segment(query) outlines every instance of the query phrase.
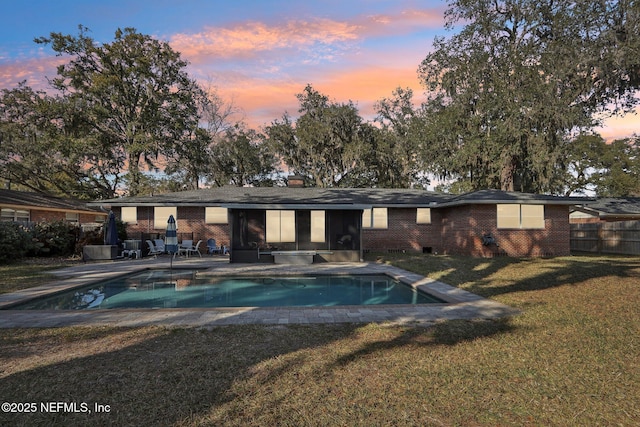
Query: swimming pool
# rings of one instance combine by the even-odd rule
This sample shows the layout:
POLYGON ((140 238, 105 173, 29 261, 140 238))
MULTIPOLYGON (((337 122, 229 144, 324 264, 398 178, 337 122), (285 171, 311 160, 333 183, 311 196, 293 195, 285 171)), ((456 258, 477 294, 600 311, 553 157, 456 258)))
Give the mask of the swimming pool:
POLYGON ((283 306, 314 307, 321 306, 443 303, 439 299, 418 291, 386 275, 319 276, 245 277, 235 276, 219 277, 210 275, 199 277, 197 270, 148 270, 143 272, 117 278, 101 283, 89 285, 45 298, 36 300, 12 307, 15 310, 82 310, 128 308, 197 308, 220 307, 274 307, 283 306))

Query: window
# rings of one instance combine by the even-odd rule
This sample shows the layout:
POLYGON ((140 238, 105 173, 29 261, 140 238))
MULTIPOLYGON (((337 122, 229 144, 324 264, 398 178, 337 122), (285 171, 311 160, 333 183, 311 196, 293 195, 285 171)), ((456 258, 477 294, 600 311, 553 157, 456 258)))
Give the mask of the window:
POLYGON ((266 241, 270 243, 276 243, 295 242, 295 232, 296 228, 295 211, 267 210, 266 213, 266 241))
POLYGON ((374 209, 365 210, 363 211, 362 228, 371 228, 384 229, 388 228, 388 215, 387 208, 372 208, 374 209))
POLYGON ((311 242, 318 243, 325 242, 326 238, 325 227, 325 211, 322 210, 318 211, 311 211, 311 242))
POLYGON ((20 210, 5 208, 1 208, 0 219, 2 221, 7 221, 28 222, 30 219, 30 211, 26 210, 20 210))
POLYGON ((176 221, 176 227, 178 226, 177 207, 167 207, 156 206, 154 209, 154 229, 166 229, 168 221, 170 215, 172 215, 176 221))
POLYGON ((430 208, 417 208, 416 215, 416 223, 419 224, 430 224, 431 222, 431 217, 430 208))
POLYGON ((137 224, 137 207, 133 206, 134 207, 122 207, 121 210, 121 221, 128 224, 137 224))
POLYGON ((545 228, 544 217, 544 205, 521 205, 521 222, 522 228, 527 228, 531 229, 534 228, 543 229, 545 228))
POLYGON ((67 212, 65 214, 65 220, 69 222, 78 222, 79 220, 79 213, 67 212))
POLYGON ((531 205, 509 204, 497 204, 497 228, 510 228, 533 229, 545 229, 544 218, 544 205, 531 205))
POLYGON ((226 208, 218 207, 205 207, 205 222, 208 224, 228 224, 228 214, 226 208))

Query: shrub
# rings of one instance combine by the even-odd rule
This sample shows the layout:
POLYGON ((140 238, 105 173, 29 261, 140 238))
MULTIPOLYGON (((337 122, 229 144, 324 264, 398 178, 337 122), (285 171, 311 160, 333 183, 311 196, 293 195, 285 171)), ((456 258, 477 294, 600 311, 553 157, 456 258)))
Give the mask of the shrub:
POLYGON ((32 230, 32 233, 35 246, 35 255, 40 256, 67 256, 73 254, 77 238, 78 240, 79 229, 76 225, 62 221, 54 221, 52 222, 44 222, 35 224, 32 230))
POLYGON ((0 222, 0 263, 5 264, 11 261, 19 259, 25 256, 27 252, 33 248, 32 235, 30 231, 24 228, 21 224, 13 222, 0 222))

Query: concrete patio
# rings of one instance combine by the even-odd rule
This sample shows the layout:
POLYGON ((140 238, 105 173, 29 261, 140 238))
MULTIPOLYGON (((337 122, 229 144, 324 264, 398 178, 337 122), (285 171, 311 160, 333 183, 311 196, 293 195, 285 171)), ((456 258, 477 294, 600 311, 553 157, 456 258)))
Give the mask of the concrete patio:
POLYGON ((173 263, 173 269, 206 269, 201 275, 246 275, 257 276, 327 274, 385 274, 448 302, 444 304, 386 305, 315 307, 228 308, 160 309, 103 309, 80 311, 58 310, 12 310, 11 306, 18 303, 145 269, 168 268, 170 261, 168 255, 155 258, 84 264, 58 270, 51 273, 60 279, 51 283, 13 293, 0 295, 0 328, 9 328, 79 326, 120 326, 124 327, 158 325, 173 327, 208 327, 237 324, 303 324, 326 323, 378 323, 428 325, 438 321, 456 319, 477 319, 496 318, 518 314, 518 310, 448 285, 386 264, 366 263, 333 263, 306 265, 245 264, 229 264, 226 257, 196 257, 176 259, 173 263))

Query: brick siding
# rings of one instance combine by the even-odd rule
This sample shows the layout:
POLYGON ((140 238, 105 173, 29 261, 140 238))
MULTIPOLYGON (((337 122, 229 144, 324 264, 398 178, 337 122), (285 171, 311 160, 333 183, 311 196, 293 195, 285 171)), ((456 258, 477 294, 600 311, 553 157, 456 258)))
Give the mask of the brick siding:
POLYGON ((431 210, 431 224, 416 224, 416 208, 389 208, 387 212, 388 218, 388 228, 384 229, 363 229, 363 249, 367 250, 382 251, 403 251, 422 252, 424 248, 431 248, 435 252, 440 245, 440 215, 439 211, 431 210))
POLYGON ((560 205, 545 205, 545 229, 497 229, 497 214, 495 205, 468 205, 463 207, 448 208, 443 212, 442 231, 442 247, 443 253, 462 254, 483 257, 489 257, 501 255, 533 257, 540 256, 564 256, 570 254, 570 234, 568 217, 569 213, 569 207, 560 205), (499 246, 482 246, 482 237, 484 233, 491 233, 499 246))
POLYGON ((570 254, 569 210, 568 206, 545 205, 545 229, 497 229, 496 205, 467 205, 449 208, 431 210, 431 224, 416 224, 416 208, 388 208, 388 229, 363 229, 363 249, 370 250, 420 252, 430 250, 437 253, 469 255, 480 257, 490 257, 502 255, 531 257, 544 256, 562 256, 570 254), (499 246, 483 246, 482 239, 484 233, 491 233, 495 238, 499 246))
MULTIPOLYGON (((66 221, 66 213, 61 211, 54 211, 44 210, 30 209, 30 221, 35 222, 41 222, 66 221)), ((84 213, 79 213, 78 221, 80 224, 87 223, 96 223, 96 217, 101 215, 98 213, 94 214, 84 213)), ((104 220, 106 220, 106 216, 103 216, 104 220)))
MULTIPOLYGON (((206 249, 206 241, 210 238, 215 238, 218 245, 229 245, 230 239, 230 226, 227 224, 205 224, 205 207, 189 206, 177 208, 177 216, 178 234, 192 234, 194 243, 200 240, 204 241, 201 247, 206 249)), ((127 234, 134 239, 136 235, 158 234, 164 236, 166 228, 154 229, 154 208, 145 206, 137 208, 137 224, 127 224, 127 234)), ((121 211, 120 207, 113 207, 114 212, 118 218, 121 218, 121 211)))
MULTIPOLYGON (((441 209, 431 209, 431 224, 416 224, 416 208, 388 208, 388 227, 384 229, 362 229, 362 246, 363 250, 420 252, 429 251, 436 253, 469 255, 480 257, 490 257, 502 255, 531 257, 544 256, 564 256, 570 254, 569 206, 563 205, 545 205, 545 229, 497 229, 496 205, 467 205, 441 209), (484 233, 491 233, 495 238, 499 246, 482 246, 482 237, 484 233)), ((230 241, 230 224, 205 224, 205 207, 177 207, 178 233, 193 233, 193 241, 215 238, 218 244, 228 245, 230 241)), ((137 224, 127 224, 127 230, 130 236, 140 233, 164 235, 164 229, 155 229, 153 221, 154 207, 137 207, 137 224)), ((113 207, 115 214, 120 217, 120 207, 113 207)))

